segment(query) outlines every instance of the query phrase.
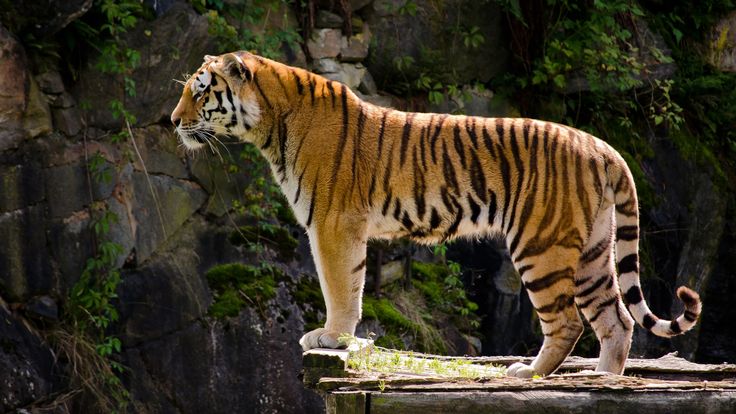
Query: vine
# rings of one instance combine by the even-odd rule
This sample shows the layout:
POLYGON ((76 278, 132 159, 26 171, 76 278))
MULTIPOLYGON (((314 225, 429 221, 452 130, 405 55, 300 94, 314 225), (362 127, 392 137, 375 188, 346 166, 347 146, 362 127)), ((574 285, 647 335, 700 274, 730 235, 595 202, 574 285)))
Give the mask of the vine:
MULTIPOLYGON (((126 369, 117 359, 123 347, 121 340, 111 332, 111 327, 120 318, 115 303, 120 282, 119 260, 124 248, 110 239, 110 230, 119 220, 118 216, 110 209, 105 201, 94 201, 91 190, 94 185, 111 184, 115 170, 101 152, 88 155, 85 136, 85 153, 91 201, 89 207, 92 219, 90 224, 94 237, 93 256, 88 258, 80 277, 70 290, 68 299, 64 307, 63 326, 52 334, 53 339, 70 364, 70 385, 74 392, 81 392, 81 406, 94 407, 102 412, 125 412, 130 395, 119 377, 126 369)), ((99 52, 95 68, 104 74, 121 79, 122 99, 112 97, 107 104, 113 118, 121 120, 120 131, 110 135, 110 143, 117 144, 128 138, 133 139, 130 125, 136 123, 136 117, 125 107, 125 98, 136 96, 136 84, 132 74, 140 62, 140 52, 127 46, 123 38, 124 34, 135 27, 145 12, 142 2, 134 0, 96 0, 90 13, 91 17, 75 21, 73 30, 75 35, 99 52)), ((81 104, 83 110, 89 105, 81 104)))

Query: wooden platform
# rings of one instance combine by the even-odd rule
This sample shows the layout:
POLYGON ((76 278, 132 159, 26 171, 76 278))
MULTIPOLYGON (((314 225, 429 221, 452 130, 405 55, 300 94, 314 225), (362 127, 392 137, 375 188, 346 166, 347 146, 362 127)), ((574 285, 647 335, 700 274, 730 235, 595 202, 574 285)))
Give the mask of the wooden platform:
POLYGON ((324 394, 328 414, 483 413, 521 413, 534 414, 579 413, 583 414, 604 413, 633 413, 640 414, 673 413, 697 414, 702 413, 736 413, 736 365, 729 364, 715 365, 696 364, 671 355, 652 360, 634 359, 627 360, 625 376, 578 373, 582 370, 593 370, 598 360, 569 357, 557 374, 546 378, 526 379, 505 377, 503 367, 519 361, 529 362, 531 358, 515 357, 454 358, 419 354, 400 353, 391 357, 395 362, 402 358, 415 358, 414 365, 430 367, 446 362, 470 369, 488 367, 490 375, 480 374, 475 379, 450 373, 439 374, 428 368, 426 372, 405 369, 403 363, 395 363, 396 370, 358 366, 355 355, 343 350, 313 350, 304 353, 304 384, 324 394))

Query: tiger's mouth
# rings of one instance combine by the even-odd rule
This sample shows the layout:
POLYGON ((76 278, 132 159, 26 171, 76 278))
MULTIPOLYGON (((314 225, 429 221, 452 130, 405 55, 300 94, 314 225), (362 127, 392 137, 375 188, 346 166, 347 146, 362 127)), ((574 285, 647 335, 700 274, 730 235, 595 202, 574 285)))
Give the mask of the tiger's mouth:
POLYGON ((216 152, 215 144, 219 142, 215 135, 215 131, 209 128, 195 127, 180 127, 182 126, 176 128, 180 141, 187 150, 196 151, 208 146, 215 152, 216 152))

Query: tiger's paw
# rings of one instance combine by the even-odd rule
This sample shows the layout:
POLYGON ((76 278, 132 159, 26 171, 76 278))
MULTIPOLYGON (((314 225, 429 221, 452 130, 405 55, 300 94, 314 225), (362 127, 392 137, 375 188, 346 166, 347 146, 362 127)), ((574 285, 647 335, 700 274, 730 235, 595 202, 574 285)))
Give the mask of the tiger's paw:
POLYGON ((328 330, 324 328, 318 328, 303 335, 299 342, 304 351, 317 348, 329 348, 333 349, 345 347, 345 343, 338 340, 340 333, 328 330))
POLYGON ((520 362, 518 362, 511 365, 508 369, 506 375, 508 376, 520 378, 532 378, 535 374, 534 370, 530 366, 520 362))

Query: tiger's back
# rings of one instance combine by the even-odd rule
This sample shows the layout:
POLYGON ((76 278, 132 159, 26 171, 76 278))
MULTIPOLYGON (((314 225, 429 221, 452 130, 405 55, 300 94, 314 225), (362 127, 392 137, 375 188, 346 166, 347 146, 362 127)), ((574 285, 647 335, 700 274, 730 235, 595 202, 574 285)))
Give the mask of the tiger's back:
POLYGON ((301 224, 307 229, 327 308, 326 327, 305 334, 300 342, 305 349, 338 346, 337 335, 354 332, 360 317, 368 238, 409 237, 428 244, 461 236, 500 235, 504 240, 540 320, 545 340, 532 365, 516 364, 508 370, 514 376, 553 373, 573 347, 583 330, 578 308, 592 326, 602 345, 598 370, 621 374, 630 346, 634 320, 657 335, 672 336, 692 328, 701 310, 697 293, 681 287, 677 295, 685 302, 686 312, 674 321, 657 319, 644 302, 639 283, 638 238, 638 207, 632 175, 621 156, 604 142, 579 130, 553 123, 529 119, 489 118, 400 112, 363 102, 343 85, 296 68, 291 68, 244 52, 210 59, 192 79, 172 117, 185 144, 196 147, 197 130, 234 134, 260 147, 301 224), (185 114, 190 125, 204 125, 198 128, 181 126, 185 114))

